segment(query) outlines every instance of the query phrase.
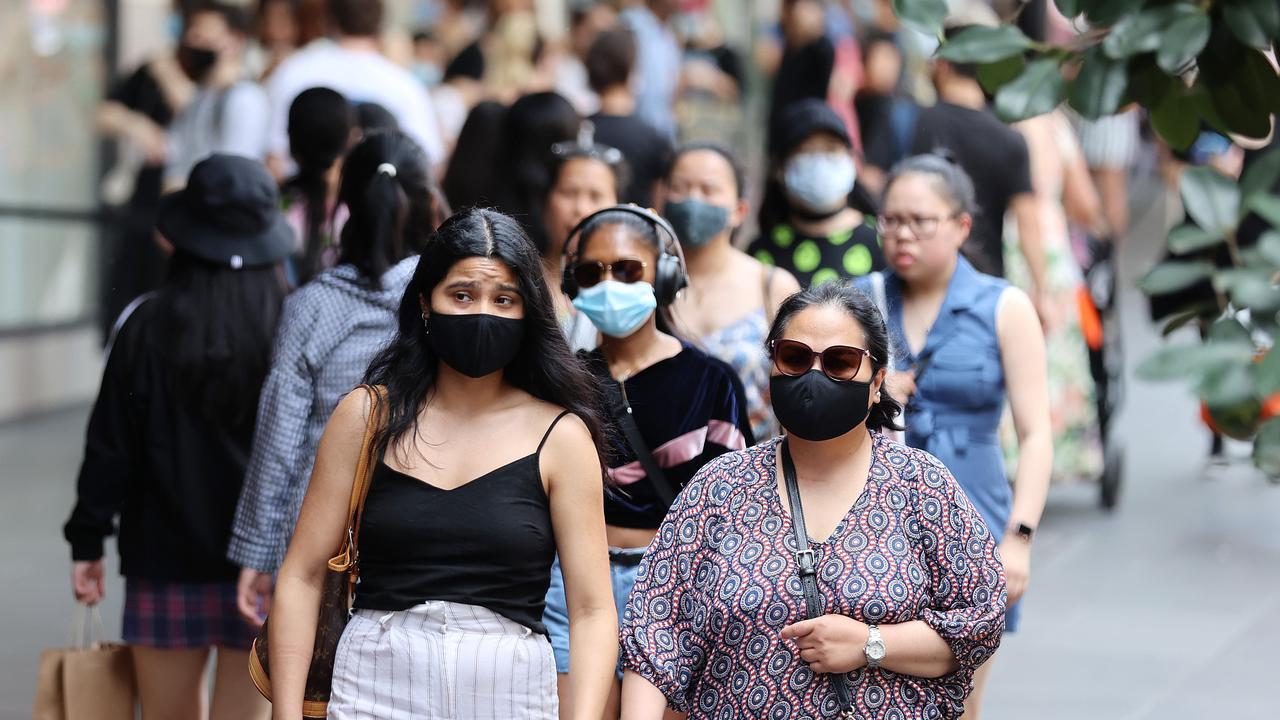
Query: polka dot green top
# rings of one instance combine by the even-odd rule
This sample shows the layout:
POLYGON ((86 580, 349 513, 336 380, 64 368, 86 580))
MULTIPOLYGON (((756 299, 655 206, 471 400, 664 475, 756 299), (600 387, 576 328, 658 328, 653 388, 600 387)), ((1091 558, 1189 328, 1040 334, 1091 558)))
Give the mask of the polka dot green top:
POLYGON ((835 280, 856 277, 887 268, 875 228, 864 224, 823 237, 803 235, 789 224, 779 224, 754 241, 748 249, 749 253, 763 263, 786 269, 794 275, 802 287, 817 285, 835 280))

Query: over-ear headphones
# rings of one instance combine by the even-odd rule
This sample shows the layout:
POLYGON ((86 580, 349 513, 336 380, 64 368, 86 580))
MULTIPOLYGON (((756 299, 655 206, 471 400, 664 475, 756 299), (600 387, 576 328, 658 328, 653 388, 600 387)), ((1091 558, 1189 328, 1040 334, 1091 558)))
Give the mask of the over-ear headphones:
POLYGON ((650 224, 659 237, 660 247, 655 273, 654 289, 658 305, 662 308, 673 303, 680 291, 688 286, 689 280, 685 261, 677 234, 668 221, 653 211, 633 204, 619 204, 595 212, 587 216, 573 228, 566 239, 562 262, 561 289, 571 299, 576 297, 580 289, 573 273, 582 243, 581 232, 596 218, 607 213, 624 212, 641 218, 650 224))

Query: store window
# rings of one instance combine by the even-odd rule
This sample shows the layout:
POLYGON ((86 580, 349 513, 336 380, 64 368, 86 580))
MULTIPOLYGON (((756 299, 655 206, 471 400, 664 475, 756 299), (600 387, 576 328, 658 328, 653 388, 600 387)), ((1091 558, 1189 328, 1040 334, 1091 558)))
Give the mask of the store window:
POLYGON ((96 311, 97 268, 98 146, 92 123, 106 70, 104 61, 110 3, 103 0, 8 0, 0 3, 0 116, 5 119, 0 125, 0 333, 91 320, 96 311))

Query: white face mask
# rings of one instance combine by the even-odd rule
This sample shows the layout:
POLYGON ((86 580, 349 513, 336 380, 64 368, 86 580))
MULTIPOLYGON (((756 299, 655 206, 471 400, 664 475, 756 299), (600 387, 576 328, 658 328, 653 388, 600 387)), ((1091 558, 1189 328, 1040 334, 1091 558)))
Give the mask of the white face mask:
POLYGON ((787 162, 784 173, 784 188, 789 199, 811 212, 819 213, 836 211, 844 206, 856 180, 856 167, 851 156, 843 152, 831 153, 804 153, 794 156, 787 162))

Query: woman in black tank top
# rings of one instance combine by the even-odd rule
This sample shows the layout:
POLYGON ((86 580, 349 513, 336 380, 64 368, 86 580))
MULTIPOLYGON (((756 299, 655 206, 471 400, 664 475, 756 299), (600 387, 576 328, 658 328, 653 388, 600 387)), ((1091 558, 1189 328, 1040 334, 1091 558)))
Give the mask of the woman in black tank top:
MULTIPOLYGON (((446 221, 428 244, 400 307, 398 336, 372 363, 366 381, 387 388, 388 421, 375 437, 379 456, 363 515, 355 609, 336 652, 329 718, 455 717, 558 718, 555 667, 541 620, 551 565, 558 547, 574 632, 571 647, 576 669, 571 697, 573 717, 598 718, 602 713, 616 659, 616 616, 612 600, 603 517, 603 488, 594 387, 560 332, 536 248, 513 219, 491 210, 470 210, 446 221)), ((323 575, 345 529, 347 504, 369 408, 365 393, 352 393, 340 403, 324 433, 296 532, 277 581, 270 644, 277 717, 299 717, 323 575)))

